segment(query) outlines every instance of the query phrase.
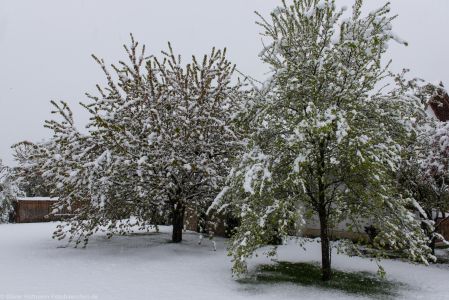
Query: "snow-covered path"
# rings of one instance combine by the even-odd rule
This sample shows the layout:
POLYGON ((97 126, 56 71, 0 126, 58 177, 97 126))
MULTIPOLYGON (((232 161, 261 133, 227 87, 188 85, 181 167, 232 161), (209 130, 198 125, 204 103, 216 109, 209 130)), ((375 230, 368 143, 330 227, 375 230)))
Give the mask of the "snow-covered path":
MULTIPOLYGON (((35 224, 10 224, 0 225, 0 299, 102 299, 106 300, 175 299, 206 299, 210 300, 233 299, 355 299, 356 297, 333 291, 324 291, 319 289, 288 284, 274 285, 244 285, 233 280, 230 271, 230 260, 225 254, 224 239, 216 239, 218 251, 214 252, 209 241, 205 239, 202 245, 197 245, 198 237, 196 233, 185 233, 185 241, 181 244, 169 244, 169 228, 163 227, 160 234, 138 234, 131 236, 107 238, 100 235, 93 238, 86 249, 64 248, 65 242, 51 240, 51 234, 55 227, 55 223, 37 223, 35 224)), ((430 267, 418 266, 396 261, 388 261, 383 264, 390 279, 405 282, 409 286, 401 291, 404 299, 449 299, 449 270, 448 266, 430 267)), ((312 243, 307 245, 308 251, 304 252, 293 243, 280 249, 279 260, 310 261, 319 259, 318 244, 312 243)), ((334 255, 332 264, 340 269, 377 271, 376 265, 368 260, 334 255)), ((267 259, 259 257, 251 263, 267 262, 267 259)))

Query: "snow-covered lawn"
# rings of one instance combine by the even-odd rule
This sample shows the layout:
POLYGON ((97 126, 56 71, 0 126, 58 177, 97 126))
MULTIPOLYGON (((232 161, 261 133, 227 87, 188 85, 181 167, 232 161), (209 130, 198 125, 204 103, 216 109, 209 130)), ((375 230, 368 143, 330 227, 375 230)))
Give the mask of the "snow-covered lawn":
MULTIPOLYGON (((106 300, 161 299, 206 299, 210 300, 233 299, 353 299, 358 298, 338 291, 326 290, 289 284, 265 284, 255 285, 239 283, 232 279, 230 269, 230 260, 225 254, 224 239, 216 238, 218 251, 214 252, 209 241, 205 239, 202 245, 197 245, 198 237, 197 233, 186 233, 182 244, 169 244, 169 227, 161 227, 161 233, 139 234, 108 239, 101 235, 93 237, 86 249, 76 249, 72 247, 65 247, 65 242, 51 240, 51 234, 55 227, 55 223, 37 223, 35 224, 10 224, 0 225, 0 299, 102 299, 106 300)), ((388 273, 388 279, 404 283, 400 288, 401 299, 449 299, 449 267, 445 265, 426 267, 395 261, 385 261, 383 265, 388 273)), ((311 243, 307 245, 308 252, 301 251, 293 242, 280 248, 278 259, 290 261, 319 261, 319 244, 311 243)), ((366 259, 348 257, 334 254, 332 262, 334 267, 344 270, 351 270, 377 272, 376 264, 366 259)), ((260 256, 251 262, 253 266, 259 263, 268 263, 267 259, 260 256)))

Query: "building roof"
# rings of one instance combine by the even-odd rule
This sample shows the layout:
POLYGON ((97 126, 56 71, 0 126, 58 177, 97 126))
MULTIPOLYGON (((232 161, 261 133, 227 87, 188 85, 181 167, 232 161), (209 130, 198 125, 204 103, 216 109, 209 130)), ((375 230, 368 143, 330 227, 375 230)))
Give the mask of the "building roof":
POLYGON ((56 197, 19 197, 15 200, 20 201, 56 201, 59 199, 56 197))

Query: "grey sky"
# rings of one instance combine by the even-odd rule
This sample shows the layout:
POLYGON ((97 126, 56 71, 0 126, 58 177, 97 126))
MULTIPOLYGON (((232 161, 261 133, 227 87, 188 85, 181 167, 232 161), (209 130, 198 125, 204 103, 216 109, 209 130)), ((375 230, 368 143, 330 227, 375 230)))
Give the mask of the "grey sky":
MULTIPOLYGON (((125 58, 121 45, 128 42, 131 31, 139 41, 146 44, 152 54, 166 48, 166 41, 172 41, 175 49, 187 58, 192 54, 202 54, 209 51, 212 46, 228 47, 230 57, 240 70, 257 78, 263 78, 266 70, 257 57, 261 47, 259 29, 255 22, 254 9, 266 15, 280 2, 276 0, 174 0, 154 1, 83 0, 73 1, 51 0, 0 0, 0 157, 8 164, 13 164, 10 145, 21 140, 38 141, 49 136, 49 131, 42 127, 44 120, 50 117, 50 100, 66 100, 71 104, 79 126, 84 126, 88 116, 76 103, 85 100, 84 92, 93 91, 95 84, 103 79, 101 71, 89 55, 95 53, 111 63, 125 58)), ((390 54, 394 61, 393 68, 398 71, 403 67, 411 68, 413 74, 431 81, 442 81, 449 85, 449 0, 393 0, 393 11, 399 14, 394 31, 410 43, 409 47, 394 45, 390 46, 390 54)), ((381 5, 385 1, 367 0, 366 7, 370 10, 381 5)), ((352 0, 337 0, 338 4, 352 5, 352 0)))

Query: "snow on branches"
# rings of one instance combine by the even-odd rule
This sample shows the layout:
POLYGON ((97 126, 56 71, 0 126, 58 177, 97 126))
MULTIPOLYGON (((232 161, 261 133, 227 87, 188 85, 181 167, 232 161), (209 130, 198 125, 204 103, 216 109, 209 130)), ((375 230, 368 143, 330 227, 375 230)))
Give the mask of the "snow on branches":
POLYGON ((420 157, 422 170, 425 175, 431 177, 445 176, 449 171, 449 123, 447 117, 443 114, 449 114, 449 97, 443 86, 439 86, 427 85, 427 89, 431 89, 428 95, 427 108, 428 115, 427 117, 419 129, 419 136, 421 140, 421 145, 425 147, 425 151, 422 152, 420 157))
POLYGON ((445 218, 449 208, 448 166, 449 162, 449 97, 442 84, 431 84, 417 78, 406 83, 413 96, 420 100, 421 106, 421 113, 417 115, 413 125, 413 133, 406 149, 406 154, 401 166, 399 174, 399 181, 403 188, 414 197, 418 211, 423 223, 423 227, 427 232, 432 250, 434 250, 436 239, 442 239, 439 235, 439 218, 445 218))
POLYGON ((344 19, 345 9, 336 8, 335 1, 295 0, 290 5, 285 2, 271 14, 270 21, 261 17, 260 25, 268 42, 259 56, 272 68, 273 76, 260 90, 247 112, 249 142, 246 150, 228 179, 227 191, 213 205, 230 209, 242 215, 242 223, 232 240, 230 251, 234 258, 234 271, 240 273, 246 269, 245 259, 251 256, 257 248, 265 245, 273 234, 284 236, 290 231, 301 226, 314 215, 319 219, 321 231, 323 279, 327 280, 331 277, 329 235, 332 228, 343 220, 352 224, 350 228, 361 231, 361 223, 369 221, 380 229, 374 243, 380 248, 405 249, 410 259, 426 263, 430 257, 426 239, 419 222, 407 208, 413 200, 399 193, 394 175, 400 165, 403 145, 410 133, 407 111, 414 111, 416 99, 405 95, 400 86, 388 92, 378 88, 380 83, 391 78, 388 65, 383 65, 383 57, 391 40, 399 40, 392 31, 390 9, 387 4, 365 16, 361 13, 363 1, 356 1, 351 15, 344 19))
POLYGON ((173 242, 180 242, 182 238, 183 221, 186 208, 197 210, 207 207, 219 189, 228 171, 228 161, 240 146, 240 137, 232 121, 238 113, 243 94, 240 81, 233 79, 234 65, 226 59, 226 50, 214 49, 200 60, 194 56, 188 64, 183 65, 180 56, 175 55, 170 44, 160 58, 145 55, 145 47, 140 47, 131 35, 131 46, 124 46, 129 60, 107 67, 103 59, 93 56, 104 72, 108 83, 104 88, 97 85, 98 95, 88 94, 90 101, 82 104, 90 114, 87 134, 82 133, 75 127, 71 110, 65 102, 52 102, 60 121, 52 120, 46 122, 46 126, 53 131, 53 138, 47 143, 38 145, 37 164, 49 182, 55 186, 52 194, 59 197, 59 210, 70 210, 76 215, 54 233, 56 237, 63 238, 68 233, 79 242, 86 241, 92 233, 100 229, 106 230, 110 233, 126 231, 132 223, 121 221, 129 218, 141 226, 169 222, 173 224, 173 242))

